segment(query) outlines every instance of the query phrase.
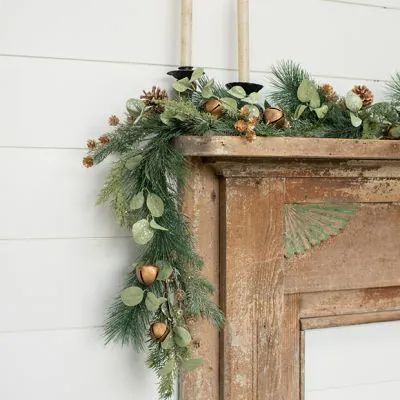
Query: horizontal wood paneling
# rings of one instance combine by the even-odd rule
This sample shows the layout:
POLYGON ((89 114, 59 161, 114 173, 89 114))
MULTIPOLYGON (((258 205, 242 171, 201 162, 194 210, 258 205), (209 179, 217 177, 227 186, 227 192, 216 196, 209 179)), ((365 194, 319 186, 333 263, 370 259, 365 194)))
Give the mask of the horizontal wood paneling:
MULTIPOLYGON (((49 0, 39 0, 34 3, 3 0, 1 16, 0 53, 122 61, 169 65, 178 63, 179 2, 172 0, 149 0, 145 2, 132 2, 127 0, 107 1, 85 1, 53 2, 49 0)), ((359 77, 386 80, 398 63, 397 53, 389 50, 397 47, 396 25, 398 18, 397 10, 388 11, 383 8, 365 7, 350 3, 327 2, 319 0, 295 1, 287 0, 277 1, 253 0, 250 9, 251 69, 262 71, 278 60, 289 57, 302 62, 316 74, 322 75, 359 77), (359 55, 372 53, 375 60, 385 60, 385 62, 365 62, 359 55), (365 26, 377 26, 379 29, 365 29, 365 26), (385 43, 380 46, 371 47, 371 43, 385 43), (331 27, 327 30, 327 18, 331 27)), ((227 68, 236 67, 236 52, 235 3, 230 0, 202 0, 194 2, 193 25, 193 64, 210 67, 227 68), (203 29, 207 25, 213 29, 203 29)))
MULTIPOLYGON (((305 336, 306 340, 305 353, 305 385, 306 391, 323 390, 331 388, 340 388, 359 385, 392 381, 400 381, 400 370, 398 366, 398 360, 400 356, 400 321, 390 322, 306 331, 305 336)), ((391 397, 393 399, 398 398, 398 392, 396 397, 391 397)), ((382 396, 385 400, 389 397, 382 396)))
POLYGON ((0 212, 0 239, 17 238, 83 237, 94 237, 127 236, 128 232, 118 227, 108 206, 95 206, 97 195, 103 183, 107 168, 107 164, 88 170, 82 166, 81 160, 85 152, 81 150, 21 149, 12 149, 0 148, 0 178, 3 196, 0 212))
POLYGON ((0 369, 1 373, 0 398, 6 400, 19 400, 27 398, 46 400, 75 400, 90 399, 103 400, 116 399, 121 400, 144 399, 156 399, 157 395, 154 375, 145 367, 143 355, 135 354, 129 347, 111 346, 105 346, 99 329, 83 329, 81 330, 48 331, 8 334, 0 334, 0 369))
POLYGON ((0 332, 5 331, 81 327, 100 325, 104 323, 107 308, 122 286, 130 266, 135 259, 135 247, 131 238, 114 238, 112 239, 71 239, 49 240, 4 240, 0 241, 0 307, 0 332))

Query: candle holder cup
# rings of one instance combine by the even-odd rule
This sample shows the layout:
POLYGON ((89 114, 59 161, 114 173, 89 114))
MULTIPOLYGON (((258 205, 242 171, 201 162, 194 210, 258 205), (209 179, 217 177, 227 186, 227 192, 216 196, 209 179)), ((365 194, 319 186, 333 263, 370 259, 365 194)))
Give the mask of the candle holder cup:
POLYGON ((227 89, 230 89, 235 86, 239 86, 243 88, 246 93, 246 95, 249 95, 250 93, 259 92, 263 87, 263 85, 255 83, 247 82, 230 82, 225 85, 227 89))
POLYGON ((172 76, 176 79, 178 80, 182 79, 186 77, 189 79, 191 79, 192 74, 194 70, 192 66, 181 66, 176 70, 175 70, 167 72, 168 75, 172 76))

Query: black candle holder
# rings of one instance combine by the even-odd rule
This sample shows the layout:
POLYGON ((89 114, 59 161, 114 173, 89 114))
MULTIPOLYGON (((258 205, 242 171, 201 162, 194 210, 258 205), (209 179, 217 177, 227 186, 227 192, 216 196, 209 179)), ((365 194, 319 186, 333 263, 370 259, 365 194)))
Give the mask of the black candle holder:
POLYGON ((191 79, 192 74, 194 70, 192 66, 181 66, 176 70, 167 72, 168 75, 172 76, 176 79, 178 80, 182 79, 186 77, 189 79, 191 79))
POLYGON ((264 86, 259 84, 248 82, 230 82, 225 85, 227 89, 230 89, 235 86, 239 86, 243 88, 246 93, 246 95, 248 95, 255 92, 259 92, 263 87, 264 86))

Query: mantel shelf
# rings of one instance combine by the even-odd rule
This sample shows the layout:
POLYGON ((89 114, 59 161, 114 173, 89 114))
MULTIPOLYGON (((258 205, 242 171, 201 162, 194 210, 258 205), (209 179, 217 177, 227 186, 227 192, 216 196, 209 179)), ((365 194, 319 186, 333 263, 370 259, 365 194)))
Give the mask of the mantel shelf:
POLYGON ((317 159, 348 160, 352 159, 361 160, 400 160, 400 141, 388 140, 368 140, 334 139, 300 138, 278 137, 257 137, 255 141, 250 143, 244 137, 230 136, 182 136, 176 139, 176 146, 185 156, 219 158, 256 158, 293 159, 317 159))

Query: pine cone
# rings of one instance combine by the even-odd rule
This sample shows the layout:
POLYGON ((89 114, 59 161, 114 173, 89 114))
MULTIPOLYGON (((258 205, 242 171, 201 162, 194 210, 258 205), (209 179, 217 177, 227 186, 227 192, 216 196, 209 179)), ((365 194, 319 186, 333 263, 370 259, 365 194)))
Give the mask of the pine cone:
POLYGON ((238 120, 234 125, 235 129, 241 133, 243 133, 247 131, 248 125, 246 121, 242 120, 238 120))
POLYGON ((98 139, 101 144, 104 145, 108 144, 110 141, 109 137, 105 134, 101 136, 100 135, 99 139, 98 139))
POLYGON ((332 85, 330 84, 325 84, 322 86, 322 90, 328 101, 333 102, 337 102, 339 97, 338 96, 336 92, 334 90, 332 85))
POLYGON ((372 104, 374 99, 374 95, 373 92, 364 85, 357 85, 359 86, 354 86, 352 90, 353 92, 354 93, 360 97, 363 103, 363 107, 367 107, 371 105, 372 104))
POLYGON ((85 156, 87 157, 84 157, 82 162, 85 167, 88 168, 92 167, 94 163, 93 157, 89 156, 85 156))
POLYGON ((90 138, 87 142, 87 146, 89 150, 94 150, 96 148, 97 144, 95 140, 91 139, 90 138))
POLYGON ((141 97, 139 98, 143 100, 145 105, 151 107, 154 111, 158 113, 162 113, 164 111, 164 107, 160 104, 163 101, 168 99, 168 95, 166 91, 167 90, 161 90, 159 87, 153 86, 151 91, 147 91, 143 90, 143 95, 139 96, 141 97))
POLYGON ((108 122, 110 126, 117 126, 119 123, 120 122, 118 117, 115 115, 111 115, 109 118, 108 122))

